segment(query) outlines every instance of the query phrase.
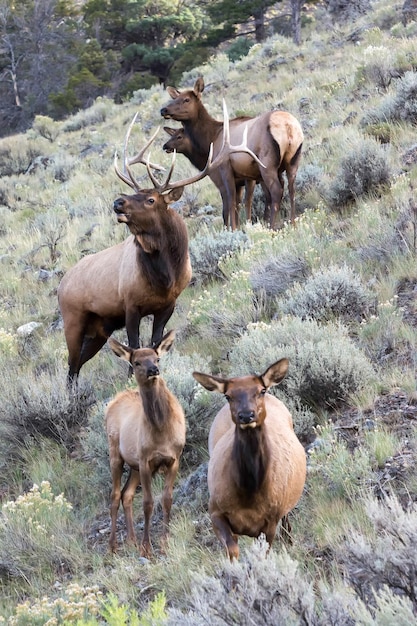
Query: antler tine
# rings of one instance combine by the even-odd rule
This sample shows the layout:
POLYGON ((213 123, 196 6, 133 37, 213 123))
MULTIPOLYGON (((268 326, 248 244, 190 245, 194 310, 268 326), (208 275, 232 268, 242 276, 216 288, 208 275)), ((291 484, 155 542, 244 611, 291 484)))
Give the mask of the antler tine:
POLYGON ((139 192, 139 188, 136 182, 137 181, 132 180, 132 177, 129 178, 119 169, 117 161, 117 151, 115 151, 114 158, 114 168, 117 175, 120 179, 133 189, 139 192))
POLYGON ((148 174, 155 188, 161 193, 166 190, 173 173, 176 157, 176 150, 174 150, 171 164, 170 169, 166 178, 165 183, 160 183, 153 174, 149 162, 149 155, 146 164, 148 174))
POLYGON ((229 116, 225 100, 223 97, 223 112, 224 116, 223 131, 223 138, 222 147, 220 151, 217 155, 212 165, 212 168, 218 166, 226 160, 232 153, 241 152, 245 152, 251 156, 261 167, 266 168, 266 167, 253 151, 249 149, 247 145, 248 125, 245 125, 241 144, 235 146, 230 144, 230 131, 229 116))
MULTIPOLYGON (((160 129, 160 125, 158 127, 152 136, 138 154, 133 157, 129 159, 125 158, 125 162, 130 166, 139 163, 145 165, 148 161, 143 158, 143 156, 148 147, 152 144, 158 133, 160 129)), ((127 142, 129 138, 131 130, 136 120, 138 113, 136 113, 129 127, 128 132, 125 139, 124 154, 126 155, 127 147, 127 142)), ((150 167, 155 170, 160 171, 165 171, 164 167, 158 164, 154 164, 149 162, 150 167)))
MULTIPOLYGON (((151 168, 159 171, 163 171, 166 169, 161 166, 150 162, 148 158, 145 162, 144 155, 145 152, 155 139, 160 129, 160 125, 156 130, 152 136, 138 154, 129 159, 127 156, 127 149, 132 129, 136 121, 139 112, 137 112, 130 123, 126 133, 123 148, 124 168, 125 172, 123 172, 119 169, 117 161, 117 152, 115 152, 114 161, 114 166, 117 176, 130 187, 136 191, 140 191, 140 187, 130 168, 130 166, 137 163, 141 163, 147 166, 149 174, 151 168)), ((153 183, 157 182, 151 173, 151 179, 153 183)))
POLYGON ((207 162, 204 169, 197 174, 189 178, 178 181, 171 183, 169 181, 172 174, 175 157, 176 152, 174 150, 173 162, 169 173, 167 179, 164 184, 160 186, 159 191, 162 193, 176 188, 183 187, 198 181, 202 179, 210 172, 212 163, 213 153, 213 144, 210 144, 210 148, 208 157, 207 162))

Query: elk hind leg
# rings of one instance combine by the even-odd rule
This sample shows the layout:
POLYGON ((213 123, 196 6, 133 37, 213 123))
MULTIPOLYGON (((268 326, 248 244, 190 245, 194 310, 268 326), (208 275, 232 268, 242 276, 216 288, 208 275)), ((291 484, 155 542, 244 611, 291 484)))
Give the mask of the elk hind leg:
POLYGON ((112 488, 110 500, 111 500, 110 512, 111 522, 111 529, 109 541, 109 547, 112 552, 116 552, 117 548, 116 528, 117 516, 121 498, 121 481, 123 470, 123 459, 119 456, 114 455, 113 459, 111 448, 113 440, 109 438, 110 458, 112 481, 112 488))
POLYGON ((173 496, 173 489, 179 466, 179 459, 177 458, 173 460, 170 466, 166 468, 164 489, 162 495, 163 523, 162 548, 165 551, 167 539, 169 534, 169 527, 173 496))
POLYGON ((141 482, 142 488, 143 502, 144 524, 143 536, 140 548, 141 557, 150 558, 152 551, 150 539, 150 522, 153 510, 153 499, 151 487, 152 479, 152 474, 147 464, 143 463, 140 467, 141 482))

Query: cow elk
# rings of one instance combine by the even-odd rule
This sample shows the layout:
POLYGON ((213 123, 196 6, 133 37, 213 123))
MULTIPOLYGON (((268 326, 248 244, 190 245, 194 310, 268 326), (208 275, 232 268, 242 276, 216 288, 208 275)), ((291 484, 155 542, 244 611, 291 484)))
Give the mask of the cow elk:
POLYGON ((228 402, 217 414, 212 424, 209 435, 209 463, 208 467, 209 511, 214 531, 225 548, 231 560, 239 557, 238 535, 257 537, 263 532, 270 547, 275 536, 278 523, 282 519, 282 525, 289 533, 290 527, 287 516, 300 499, 304 487, 306 475, 306 457, 304 449, 294 433, 291 415, 283 403, 267 391, 270 387, 279 383, 286 375, 288 368, 288 360, 283 358, 269 367, 261 376, 251 375, 227 379, 194 371, 193 376, 207 390, 223 393, 228 402))
MULTIPOLYGON (((261 114, 255 118, 240 117, 230 120, 230 136, 232 142, 239 142, 247 128, 247 146, 259 159, 254 161, 248 154, 235 154, 219 168, 209 176, 220 191, 223 204, 223 220, 226 227, 230 225, 233 231, 237 226, 237 204, 236 193, 237 185, 246 180, 262 181, 266 192, 267 204, 270 204, 270 228, 274 229, 276 216, 279 211, 284 189, 283 172, 287 174, 291 212, 291 224, 295 222, 295 180, 301 157, 302 146, 304 137, 300 123, 291 113, 283 111, 274 111, 261 114), (266 166, 261 168, 259 161, 266 166)), ((196 80, 193 88, 181 92, 173 87, 166 88, 172 100, 161 109, 161 115, 166 119, 172 119, 181 122, 185 132, 191 143, 192 150, 190 160, 193 164, 206 159, 211 143, 214 147, 214 157, 221 148, 223 123, 214 119, 209 113, 202 102, 201 95, 204 89, 204 82, 201 77, 196 80)))
POLYGON ((174 331, 169 331, 155 347, 149 348, 133 349, 120 343, 113 338, 109 338, 109 345, 116 355, 129 363, 133 369, 138 385, 138 390, 127 389, 117 394, 107 407, 105 415, 105 421, 109 447, 110 464, 112 480, 111 503, 111 531, 109 545, 113 553, 117 550, 116 527, 117 513, 122 500, 127 530, 127 542, 137 545, 133 519, 133 500, 137 486, 141 485, 143 497, 144 529, 140 549, 142 556, 149 558, 152 551, 150 537, 150 522, 153 509, 152 476, 157 472, 162 472, 166 475, 162 498, 163 522, 163 533, 162 540, 164 545, 168 535, 173 489, 185 440, 186 427, 184 413, 178 400, 169 390, 159 371, 159 358, 171 348, 175 335, 174 331), (129 467, 129 474, 122 490, 121 483, 124 464, 129 467))

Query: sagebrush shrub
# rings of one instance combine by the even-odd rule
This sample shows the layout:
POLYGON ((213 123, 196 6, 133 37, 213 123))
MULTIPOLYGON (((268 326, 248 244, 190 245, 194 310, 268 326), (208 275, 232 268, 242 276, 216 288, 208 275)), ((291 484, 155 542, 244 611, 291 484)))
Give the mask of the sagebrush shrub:
POLYGON ((378 189, 381 185, 385 185, 389 182, 390 176, 390 169, 386 155, 382 147, 374 140, 370 138, 359 141, 357 145, 343 157, 338 171, 333 182, 330 186, 327 193, 327 199, 332 208, 337 208, 353 201, 362 196, 378 189))
MULTIPOLYGON (((341 548, 339 557, 345 568, 350 582, 366 605, 382 607, 375 592, 387 590, 400 597, 403 603, 402 612, 406 611, 411 616, 417 609, 417 589, 416 585, 417 569, 417 552, 415 548, 417 541, 417 505, 412 502, 406 511, 394 495, 381 501, 369 496, 365 502, 366 511, 374 531, 372 535, 365 534, 362 529, 357 528, 353 540, 349 537, 341 548)), ((416 618, 411 618, 410 624, 416 618)))
POLYGON ((52 143, 54 142, 59 134, 60 130, 60 123, 56 122, 51 118, 47 116, 41 115, 37 115, 34 120, 32 126, 32 131, 41 136, 45 138, 52 143))
POLYGON ((308 276, 310 269, 308 261, 295 252, 292 254, 286 252, 282 254, 274 256, 256 264, 253 268, 250 274, 250 282, 252 289, 256 292, 264 292, 268 298, 273 298, 283 293, 295 282, 302 281, 308 276))
POLYGON ((62 569, 74 573, 77 567, 83 560, 83 547, 75 519, 72 513, 72 506, 62 494, 55 496, 49 481, 43 481, 40 486, 35 484, 28 492, 20 496, 14 501, 5 502, 1 508, 0 529, 0 569, 12 576, 20 578, 24 581, 38 579, 50 584, 62 569))
POLYGON ((272 363, 283 357, 289 358, 290 362, 289 371, 281 386, 290 397, 298 397, 305 403, 313 407, 327 408, 337 406, 347 401, 350 395, 358 392, 375 381, 375 376, 371 363, 349 337, 346 327, 340 323, 334 322, 320 324, 314 320, 304 320, 294 317, 287 317, 269 324, 262 323, 250 326, 245 334, 236 342, 229 355, 231 371, 235 375, 241 375, 255 371, 260 374, 272 363))
POLYGON ((42 146, 39 142, 33 141, 28 141, 24 135, 16 135, 15 137, 7 138, 0 140, 0 177, 5 176, 10 176, 16 174, 22 174, 26 172, 34 159, 42 154, 42 146))
POLYGON ((397 80, 395 85, 396 89, 395 93, 388 95, 378 106, 366 112, 362 119, 361 123, 365 128, 380 123, 398 121, 403 121, 414 125, 417 121, 417 76, 415 71, 407 71, 402 77, 397 80))
POLYGON ((2 459, 6 464, 19 456, 19 451, 27 442, 40 437, 50 439, 64 446, 67 450, 72 451, 77 443, 80 429, 87 423, 89 410, 94 401, 94 397, 91 387, 84 385, 78 394, 72 395, 68 393, 64 377, 56 376, 49 373, 43 373, 36 377, 24 377, 18 376, 13 380, 7 377, 2 380, 4 392, 0 408, 0 447, 2 459))
POLYGON ((347 323, 353 320, 359 321, 364 318, 375 309, 374 297, 363 284, 359 276, 348 265, 320 268, 302 283, 298 283, 288 291, 279 303, 279 310, 286 314, 297 316, 303 319, 312 318, 318 321, 324 321, 339 318, 347 323))
MULTIPOLYGON (((221 560, 215 574, 210 575, 204 572, 196 574, 193 587, 188 598, 188 610, 168 609, 168 624, 173 626, 180 623, 186 626, 201 626, 208 624, 215 626, 225 626, 231 624, 260 624, 267 626, 287 625, 292 626, 305 625, 326 626, 333 624, 339 626, 350 626, 355 623, 355 617, 360 612, 370 620, 371 616, 350 588, 340 583, 332 590, 323 583, 316 585, 297 561, 293 560, 285 550, 275 547, 267 554, 268 546, 263 537, 253 542, 238 561, 231 563, 225 559, 221 560)), ((370 624, 377 626, 373 621, 365 622, 370 624)))
POLYGON ((219 266, 219 261, 223 256, 231 254, 236 251, 249 248, 251 244, 248 236, 241 230, 232 231, 226 230, 216 232, 206 227, 190 241, 189 249, 194 281, 198 283, 204 283, 210 280, 225 278, 219 266))

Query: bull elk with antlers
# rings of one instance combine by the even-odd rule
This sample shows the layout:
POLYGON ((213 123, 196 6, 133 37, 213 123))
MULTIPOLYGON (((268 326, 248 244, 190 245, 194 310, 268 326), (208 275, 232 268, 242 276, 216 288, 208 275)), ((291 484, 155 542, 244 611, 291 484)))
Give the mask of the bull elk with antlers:
POLYGON ((165 482, 162 497, 163 523, 163 544, 168 535, 173 488, 178 470, 180 457, 184 446, 186 429, 184 413, 178 400, 169 390, 160 375, 159 358, 171 348, 175 335, 174 331, 169 331, 154 348, 133 349, 120 343, 113 338, 109 338, 109 345, 116 355, 129 363, 133 369, 138 385, 138 390, 127 389, 117 394, 107 406, 105 416, 112 479, 110 548, 114 553, 117 549, 116 530, 117 515, 121 500, 126 518, 127 542, 137 545, 133 519, 133 500, 138 484, 142 487, 143 499, 144 527, 140 550, 142 555, 148 558, 151 554, 150 523, 153 507, 153 499, 151 487, 153 475, 158 472, 165 473, 165 482), (125 462, 129 467, 129 474, 122 490, 120 485, 125 462))
POLYGON ((275 536, 277 525, 282 519, 282 525, 289 533, 290 529, 287 515, 294 508, 301 496, 306 479, 306 457, 304 449, 294 432, 291 415, 283 403, 266 390, 282 381, 288 371, 288 360, 284 358, 273 364, 261 376, 252 375, 228 379, 198 372, 193 373, 194 378, 208 390, 223 393, 228 402, 217 414, 212 424, 209 435, 209 463, 208 467, 209 511, 214 531, 225 548, 230 559, 239 558, 238 535, 257 537, 263 532, 270 546, 275 536))
POLYGON ((171 182, 175 161, 175 152, 165 181, 160 184, 152 172, 149 161, 144 161, 144 154, 157 135, 159 128, 138 154, 130 160, 126 158, 129 136, 136 120, 137 114, 129 126, 124 143, 125 173, 119 170, 115 155, 115 170, 120 179, 136 191, 135 195, 123 195, 115 200, 113 206, 118 222, 127 224, 131 234, 125 241, 94 254, 85 256, 63 276, 58 289, 58 300, 64 324, 64 331, 69 354, 68 385, 72 385, 77 378, 81 367, 99 351, 114 331, 126 326, 129 347, 139 348, 139 325, 142 318, 150 314, 154 317, 151 341, 154 346, 162 337, 165 326, 173 313, 177 298, 188 285, 192 275, 188 249, 188 236, 186 226, 182 217, 169 207, 169 203, 179 199, 185 186, 200 180, 227 161, 235 151, 248 152, 255 161, 256 157, 244 143, 237 146, 230 145, 227 124, 221 149, 213 161, 213 148, 209 149, 206 166, 198 174, 183 180, 171 182), (153 189, 141 189, 130 168, 135 163, 145 163, 149 177, 154 185, 153 189))
MULTIPOLYGON (((237 204, 236 193, 237 185, 246 180, 263 181, 267 196, 267 204, 270 203, 270 227, 274 228, 276 215, 279 211, 284 189, 283 172, 287 175, 291 212, 291 223, 295 222, 295 179, 299 165, 304 137, 300 123, 291 113, 282 111, 272 111, 260 115, 254 118, 240 117, 230 120, 230 133, 231 141, 239 142, 247 128, 247 147, 259 158, 255 160, 246 154, 234 154, 219 168, 210 175, 222 195, 224 224, 234 230, 237 225, 237 204)), ((214 157, 221 148, 223 123, 214 119, 208 112, 200 98, 204 88, 204 81, 200 76, 196 81, 193 89, 180 91, 173 87, 166 88, 172 100, 160 110, 164 118, 180 121, 191 144, 192 149, 190 161, 195 164, 207 157, 210 145, 214 145, 214 157)))

